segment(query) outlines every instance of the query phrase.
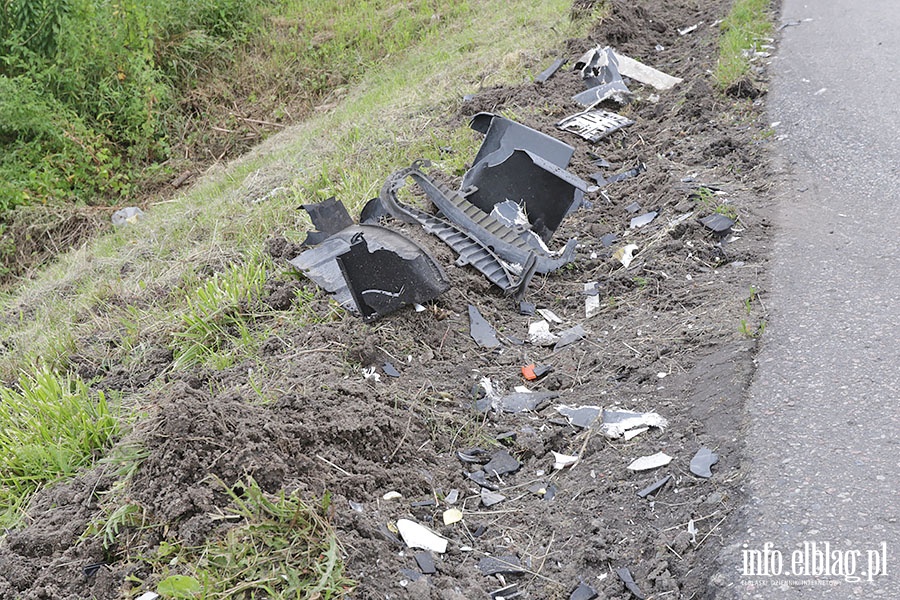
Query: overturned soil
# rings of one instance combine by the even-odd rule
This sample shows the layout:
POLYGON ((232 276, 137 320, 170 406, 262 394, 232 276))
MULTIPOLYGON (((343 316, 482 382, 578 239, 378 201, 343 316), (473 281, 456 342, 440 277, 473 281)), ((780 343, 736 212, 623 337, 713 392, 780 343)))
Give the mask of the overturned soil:
MULTIPOLYGON (((421 313, 407 308, 371 325, 343 313, 299 329, 285 328, 265 344, 258 361, 224 370, 173 371, 168 348, 147 352, 144 369, 86 368, 100 389, 144 390, 147 416, 125 442, 147 449, 127 494, 158 526, 121 534, 131 546, 106 548, 97 540, 81 538, 116 479, 115 466, 103 465, 71 482, 41 492, 24 524, 0 541, 0 598, 119 598, 154 589, 155 581, 137 555, 150 556, 163 540, 193 546, 221 535, 228 498, 211 475, 230 485, 252 476, 266 492, 295 491, 312 501, 330 491, 334 500, 333 519, 359 599, 474 599, 515 582, 524 598, 565 599, 583 582, 607 600, 631 598, 616 570, 626 566, 647 598, 700 598, 740 501, 742 410, 761 324, 760 303, 751 289, 762 279, 768 238, 763 197, 768 185, 758 106, 714 92, 711 77, 719 29, 710 26, 730 8, 727 0, 613 0, 611 13, 584 39, 570 41, 558 51, 571 62, 546 83, 484 90, 459 108, 450 120, 463 125, 478 111, 510 111, 520 121, 576 147, 570 171, 586 180, 598 170, 610 176, 644 163, 647 171, 588 195, 589 205, 565 218, 550 247, 578 238, 576 263, 532 281, 525 299, 560 316, 555 332, 581 324, 587 337, 560 350, 522 342, 534 320, 471 268, 454 267, 455 254, 438 240, 409 225, 388 223, 423 245, 445 267, 453 287, 421 313), (581 109, 570 97, 584 86, 570 64, 587 49, 606 44, 685 81, 667 92, 632 83, 635 101, 616 110, 637 122, 594 145, 555 128, 556 121, 581 109), (556 409, 561 405, 658 412, 669 422, 626 441, 603 436, 598 423, 576 428, 556 409), (392 529, 401 517, 427 525, 451 541, 446 553, 435 556, 437 572, 426 576, 392 529), (519 386, 559 395, 535 410, 519 413, 476 410, 485 376, 503 393, 519 386), (508 452, 521 467, 489 482, 504 499, 488 507, 470 473, 483 469, 473 449, 508 452), (468 333, 470 303, 497 329, 500 348, 480 348, 468 333), (716 210, 739 217, 730 235, 720 239, 698 221, 716 210), (477 565, 486 557, 512 557, 522 565, 516 573, 484 575, 477 565), (688 465, 701 446, 719 454, 709 479, 693 475, 688 465), (670 464, 651 471, 628 471, 631 461, 660 451, 673 458, 670 464), (586 318, 584 284, 598 281, 600 307, 586 318), (533 383, 523 379, 521 366, 552 365, 551 372, 533 383), (445 526, 442 515, 456 494, 463 521, 445 526), (631 242, 638 248, 628 269, 612 255, 631 242), (636 492, 669 474, 672 479, 657 493, 641 499, 636 492), (580 456, 576 464, 556 471, 553 452, 580 456), (660 213, 649 225, 631 229, 630 218, 653 210, 660 213), (384 363, 392 363, 400 377, 387 376, 384 363), (684 36, 677 30, 699 23, 700 27, 684 36), (600 239, 608 233, 617 237, 608 247, 600 239), (610 167, 598 167, 593 156, 605 158, 610 167), (85 575, 85 565, 105 564, 85 575), (379 378, 362 375, 371 366, 379 378)), ((297 286, 315 295, 311 307, 324 316, 335 314, 332 303, 310 282, 273 274, 267 301, 272 308, 289 310, 297 286)), ((272 238, 265 249, 278 260, 293 258, 299 249, 283 238, 272 238)))

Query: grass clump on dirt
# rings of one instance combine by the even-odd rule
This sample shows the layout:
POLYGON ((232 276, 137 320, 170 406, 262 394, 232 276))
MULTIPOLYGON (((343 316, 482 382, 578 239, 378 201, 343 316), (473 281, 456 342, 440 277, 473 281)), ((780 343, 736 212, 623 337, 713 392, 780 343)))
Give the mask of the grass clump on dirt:
POLYGON ((99 452, 110 446, 119 433, 119 424, 113 409, 102 392, 93 393, 84 382, 73 376, 61 376, 43 366, 22 374, 16 387, 0 386, 0 507, 0 525, 9 526, 18 519, 32 494, 42 486, 62 478, 74 476, 82 467, 90 465, 99 452))
POLYGON ((344 576, 340 547, 326 516, 331 503, 327 494, 317 506, 310 506, 293 494, 266 495, 251 477, 226 490, 234 508, 221 519, 237 522, 221 540, 211 541, 202 547, 186 549, 172 544, 162 544, 157 550, 155 559, 165 564, 192 564, 191 572, 170 574, 158 584, 157 590, 166 597, 212 600, 261 596, 273 600, 304 598, 340 598, 353 590, 355 584, 344 576))
POLYGON ((772 24, 767 11, 770 6, 770 0, 735 0, 733 7, 720 26, 722 32, 719 42, 719 57, 714 74, 715 80, 720 89, 725 89, 744 77, 749 71, 750 64, 745 52, 753 47, 764 37, 772 33, 772 24))

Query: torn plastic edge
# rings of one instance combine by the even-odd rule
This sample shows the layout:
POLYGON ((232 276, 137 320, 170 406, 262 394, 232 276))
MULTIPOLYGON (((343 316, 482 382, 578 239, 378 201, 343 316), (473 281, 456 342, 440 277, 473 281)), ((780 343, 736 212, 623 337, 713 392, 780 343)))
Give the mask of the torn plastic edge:
POLYGON ((568 60, 567 58, 558 58, 548 67, 534 78, 535 83, 542 84, 552 77, 561 67, 565 65, 568 60))
POLYGON ((336 200, 334 196, 317 203, 305 204, 300 205, 308 214, 316 231, 308 232, 302 246, 313 246, 321 243, 331 236, 354 224, 353 221, 342 202, 336 200))
POLYGON ((617 574, 627 589, 639 600, 645 600, 646 596, 641 591, 637 585, 628 567, 616 568, 617 574))
POLYGON ((396 231, 375 225, 352 225, 328 238, 319 246, 306 250, 288 262, 334 297, 345 309, 362 316, 365 321, 371 322, 407 304, 428 301, 449 289, 450 285, 441 267, 422 247, 396 231), (398 274, 406 278, 397 281, 398 274))
POLYGON ((658 480, 637 492, 637 496, 641 498, 645 498, 650 495, 655 493, 660 490, 670 481, 672 477, 671 475, 667 475, 667 476, 658 480))
POLYGON ((470 322, 470 335, 475 342, 480 346, 486 348, 498 348, 501 344, 497 338, 495 329, 490 325, 480 312, 478 308, 471 304, 467 306, 470 322))
MULTIPOLYGON (((530 228, 544 243, 548 242, 565 217, 582 205, 585 192, 592 190, 593 186, 543 157, 528 150, 515 149, 503 161, 493 164, 486 161, 475 165, 466 174, 464 193, 466 200, 486 213, 491 213, 495 207, 513 198, 524 205, 524 211, 528 219, 530 228)), ((540 251, 545 249, 544 245, 524 238, 526 242, 540 251)), ((520 231, 519 238, 528 235, 520 231)))
MULTIPOLYGON (((473 162, 473 169, 483 161, 493 166, 504 161, 517 149, 530 151, 563 169, 567 167, 574 153, 572 146, 553 137, 511 120, 491 113, 483 112, 473 116, 469 126, 474 130, 483 133, 485 137, 473 162)), ((463 187, 469 187, 468 172, 463 178, 463 187)))

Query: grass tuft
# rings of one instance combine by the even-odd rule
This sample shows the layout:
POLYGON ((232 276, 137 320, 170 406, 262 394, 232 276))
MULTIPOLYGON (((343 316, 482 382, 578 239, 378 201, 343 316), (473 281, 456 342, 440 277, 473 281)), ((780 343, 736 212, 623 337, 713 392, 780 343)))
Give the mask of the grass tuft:
POLYGON ((730 12, 720 26, 722 33, 719 43, 719 58, 714 75, 718 87, 724 90, 745 76, 749 71, 750 63, 744 51, 752 49, 759 40, 771 34, 772 24, 767 12, 770 4, 770 0, 736 0, 730 12))
POLYGON ((110 445, 119 432, 118 420, 102 392, 92 393, 85 383, 78 378, 69 375, 62 377, 45 365, 20 376, 17 389, 5 386, 0 387, 0 507, 0 525, 9 525, 17 520, 31 495, 43 485, 75 474, 78 470, 91 464, 98 452, 110 445))

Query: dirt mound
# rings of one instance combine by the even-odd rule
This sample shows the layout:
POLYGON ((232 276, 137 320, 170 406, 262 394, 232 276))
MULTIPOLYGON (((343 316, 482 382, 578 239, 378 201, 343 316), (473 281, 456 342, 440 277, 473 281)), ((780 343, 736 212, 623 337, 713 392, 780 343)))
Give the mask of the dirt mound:
MULTIPOLYGON (((635 84, 636 101, 620 110, 637 124, 595 145, 555 129, 556 121, 581 109, 570 97, 584 87, 575 72, 564 69, 546 83, 482 91, 453 118, 461 124, 478 111, 512 110, 520 121, 577 147, 570 170, 585 179, 600 170, 612 175, 644 163, 646 171, 590 196, 591 205, 566 218, 554 241, 579 238, 578 260, 571 266, 532 281, 527 299, 563 318, 561 328, 581 324, 589 334, 581 341, 557 350, 519 343, 532 320, 473 270, 450 267, 455 255, 437 240, 408 225, 391 224, 425 246, 446 269, 454 287, 425 311, 403 310, 371 326, 347 315, 279 333, 265 344, 259 361, 222 371, 171 372, 164 348, 147 357, 149 377, 107 370, 98 387, 133 390, 165 378, 162 390, 145 398, 149 415, 131 436, 148 450, 132 481, 129 501, 143 508, 154 526, 119 534, 150 556, 163 540, 196 546, 223 533, 223 520, 212 518, 230 503, 223 489, 252 476, 265 491, 298 490, 311 500, 331 491, 336 502, 333 518, 347 556, 348 575, 359 582, 355 598, 484 598, 504 584, 497 575, 483 575, 477 565, 487 556, 515 556, 523 567, 505 578, 532 598, 565 599, 583 581, 608 599, 631 597, 614 570, 627 566, 643 593, 684 599, 700 595, 739 497, 742 397, 751 375, 756 331, 747 328, 750 290, 765 263, 766 223, 758 198, 765 189, 765 164, 754 126, 737 125, 709 81, 718 30, 708 26, 724 15, 730 2, 615 1, 610 15, 585 40, 570 40, 562 51, 574 57, 600 42, 685 80, 667 93, 635 84), (559 404, 656 411, 669 421, 628 441, 607 439, 595 428, 574 427, 556 410, 559 404), (553 372, 528 387, 560 395, 536 412, 477 412, 478 384, 486 376, 506 392, 523 383, 522 365, 552 365, 553 372), (451 540, 449 552, 437 558, 437 574, 425 576, 388 526, 400 517, 426 524, 451 540), (482 465, 466 462, 476 448, 507 451, 521 466, 494 482, 505 501, 486 507, 471 474, 482 465), (505 342, 497 351, 480 349, 469 336, 466 304, 475 304, 505 342), (716 211, 740 215, 730 242, 724 243, 697 221, 716 211), (688 463, 702 445, 720 455, 709 480, 691 474, 688 463), (648 473, 626 470, 633 459, 660 452, 674 457, 672 464, 648 473), (601 305, 595 317, 585 318, 584 283, 599 282, 601 305), (456 489, 465 521, 445 527, 441 517, 456 489), (630 229, 630 204, 660 214, 641 229, 630 229), (673 477, 655 497, 639 498, 635 492, 666 475, 673 477), (632 241, 639 248, 628 270, 612 254, 632 241), (554 452, 582 456, 576 466, 554 471, 554 452), (676 30, 702 22, 698 29, 682 37, 676 30), (618 237, 610 247, 600 241, 608 233, 618 237), (603 156, 611 165, 599 168, 593 155, 603 156), (383 499, 392 490, 403 495, 398 501, 383 499), (379 377, 362 377, 367 366, 379 377), (400 373, 390 377, 385 362, 400 373)), ((150 590, 156 581, 128 546, 78 540, 101 511, 99 496, 114 483, 113 466, 104 466, 74 481, 41 493, 23 528, 9 534, 0 551, 0 596, 25 598, 78 597, 115 598, 137 578, 150 590), (87 574, 81 569, 96 562, 106 566, 87 574)), ((273 308, 286 308, 299 287, 328 315, 328 301, 309 283, 272 281, 267 292, 273 308)), ((290 258, 298 249, 279 237, 267 242, 267 252, 279 259, 290 258)))

